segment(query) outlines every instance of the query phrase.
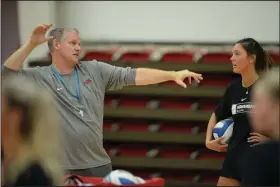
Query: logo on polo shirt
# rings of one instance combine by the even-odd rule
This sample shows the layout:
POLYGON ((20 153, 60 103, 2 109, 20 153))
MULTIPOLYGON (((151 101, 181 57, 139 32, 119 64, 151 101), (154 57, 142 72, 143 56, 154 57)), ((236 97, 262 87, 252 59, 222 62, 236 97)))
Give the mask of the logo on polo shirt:
POLYGON ((90 79, 88 79, 84 81, 84 84, 89 84, 93 81, 90 79))

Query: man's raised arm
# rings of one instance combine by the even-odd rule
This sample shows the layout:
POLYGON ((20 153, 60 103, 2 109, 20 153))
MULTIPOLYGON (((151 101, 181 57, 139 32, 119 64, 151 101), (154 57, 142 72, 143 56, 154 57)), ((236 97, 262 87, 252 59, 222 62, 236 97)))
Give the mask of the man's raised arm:
POLYGON ((30 40, 25 44, 21 47, 8 58, 4 63, 4 67, 15 71, 19 71, 21 68, 25 60, 32 51, 39 45, 53 38, 51 37, 46 37, 45 35, 47 31, 52 25, 51 24, 49 25, 38 25, 33 31, 30 40))
POLYGON ((21 68, 25 60, 32 51, 34 48, 34 46, 29 42, 22 46, 7 59, 4 63, 4 65, 5 67, 15 71, 19 71, 21 68))

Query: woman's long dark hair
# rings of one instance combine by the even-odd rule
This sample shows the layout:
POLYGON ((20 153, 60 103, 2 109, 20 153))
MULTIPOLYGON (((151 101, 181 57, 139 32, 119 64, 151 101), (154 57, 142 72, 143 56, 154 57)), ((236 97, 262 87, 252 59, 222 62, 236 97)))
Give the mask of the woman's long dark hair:
POLYGON ((255 67, 256 70, 259 74, 272 68, 274 63, 271 57, 256 40, 252 38, 246 38, 242 39, 235 43, 241 44, 246 51, 248 55, 254 55, 256 56, 255 67))

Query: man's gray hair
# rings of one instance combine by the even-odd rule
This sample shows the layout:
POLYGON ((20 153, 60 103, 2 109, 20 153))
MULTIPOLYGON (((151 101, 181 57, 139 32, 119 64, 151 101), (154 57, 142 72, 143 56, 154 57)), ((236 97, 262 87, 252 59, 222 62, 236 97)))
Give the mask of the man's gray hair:
POLYGON ((51 53, 53 49, 53 41, 54 39, 58 41, 59 42, 63 40, 65 35, 65 33, 70 32, 77 32, 75 33, 79 34, 79 31, 75 28, 56 28, 52 30, 51 30, 49 34, 49 36, 53 36, 53 39, 48 41, 48 46, 51 53))

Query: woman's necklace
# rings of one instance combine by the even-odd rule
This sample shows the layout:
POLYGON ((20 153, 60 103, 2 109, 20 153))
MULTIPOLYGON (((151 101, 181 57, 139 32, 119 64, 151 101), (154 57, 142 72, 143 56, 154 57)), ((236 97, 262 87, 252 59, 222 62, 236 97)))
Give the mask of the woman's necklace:
POLYGON ((243 88, 247 89, 246 90, 246 96, 249 92, 249 87, 247 87, 245 86, 243 80, 242 83, 243 88))
POLYGON ((242 85, 244 89, 245 87, 246 91, 246 96, 248 94, 251 86, 257 81, 259 77, 257 77, 257 78, 252 85, 247 87, 248 86, 245 86, 244 82, 243 81, 242 79, 242 85))

